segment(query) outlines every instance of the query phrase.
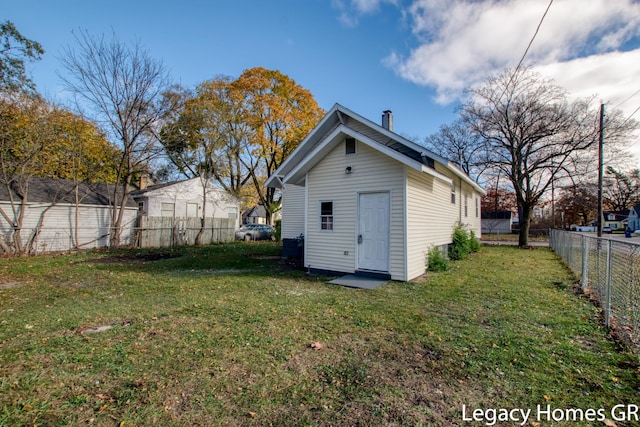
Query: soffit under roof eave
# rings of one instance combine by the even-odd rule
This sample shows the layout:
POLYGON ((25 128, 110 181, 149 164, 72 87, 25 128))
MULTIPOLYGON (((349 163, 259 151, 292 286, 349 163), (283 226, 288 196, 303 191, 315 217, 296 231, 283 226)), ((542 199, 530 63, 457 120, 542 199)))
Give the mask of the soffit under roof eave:
POLYGON ((449 161, 446 164, 447 167, 452 170, 457 172, 457 173, 465 182, 473 187, 477 191, 483 195, 486 195, 486 191, 476 182, 456 165, 453 162, 449 161))
POLYGON ((266 180, 265 185, 266 187, 273 188, 282 188, 283 186, 283 177, 273 174, 275 175, 272 175, 266 180))
POLYGON ((434 177, 446 182, 449 184, 453 184, 453 179, 445 175, 438 172, 434 169, 426 165, 422 165, 421 170, 423 172, 434 177))

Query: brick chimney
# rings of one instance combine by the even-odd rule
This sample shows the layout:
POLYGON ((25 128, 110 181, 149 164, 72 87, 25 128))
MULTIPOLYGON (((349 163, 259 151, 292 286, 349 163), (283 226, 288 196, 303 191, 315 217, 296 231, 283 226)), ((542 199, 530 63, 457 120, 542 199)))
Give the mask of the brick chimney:
POLYGON ((382 127, 390 131, 393 131, 393 116, 391 110, 386 110, 383 112, 382 119, 382 127))
POLYGON ((146 174, 142 174, 140 177, 139 184, 139 189, 142 190, 146 189, 148 185, 148 177, 146 174))

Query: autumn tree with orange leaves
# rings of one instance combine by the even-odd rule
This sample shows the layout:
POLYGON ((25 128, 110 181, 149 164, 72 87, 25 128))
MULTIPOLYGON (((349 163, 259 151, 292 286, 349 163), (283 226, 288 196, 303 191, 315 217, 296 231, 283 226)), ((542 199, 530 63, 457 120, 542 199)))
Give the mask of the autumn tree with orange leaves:
MULTIPOLYGON (((66 110, 49 104, 41 98, 18 94, 0 100, 0 185, 8 198, 8 206, 0 209, 0 219, 8 225, 0 242, 1 252, 5 255, 23 255, 31 253, 46 213, 54 204, 42 209, 35 227, 29 228, 28 235, 24 224, 25 215, 30 198, 30 183, 34 177, 73 180, 76 185, 71 187, 77 190, 77 184, 82 181, 105 182, 115 182, 116 177, 113 159, 117 157, 118 150, 109 144, 104 136, 94 124, 66 110)), ((76 199, 76 206, 82 201, 76 199)))
POLYGON ((247 108, 249 126, 252 130, 251 139, 254 150, 253 162, 250 166, 250 174, 260 201, 266 207, 269 223, 271 215, 280 209, 280 200, 276 193, 277 189, 264 187, 264 183, 321 119, 323 112, 317 104, 310 91, 299 86, 295 81, 278 71, 261 68, 254 68, 244 71, 235 84, 243 94, 247 108))
POLYGON ((220 76, 199 85, 192 96, 180 95, 180 90, 167 93, 167 96, 181 103, 178 114, 173 114, 166 122, 161 133, 161 140, 170 161, 183 174, 188 177, 200 176, 214 179, 220 186, 236 197, 242 200, 245 207, 257 201, 263 204, 268 213, 267 221, 271 223, 271 216, 280 209, 280 197, 275 189, 265 187, 264 182, 299 144, 320 119, 323 113, 310 92, 279 71, 262 68, 247 69, 235 80, 226 76, 220 76))

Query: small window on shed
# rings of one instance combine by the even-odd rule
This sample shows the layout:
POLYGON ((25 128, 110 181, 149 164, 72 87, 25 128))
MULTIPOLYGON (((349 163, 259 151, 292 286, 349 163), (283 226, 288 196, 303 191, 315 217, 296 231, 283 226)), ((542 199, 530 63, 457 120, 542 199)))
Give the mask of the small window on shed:
POLYGON ((451 203, 454 204, 456 203, 456 190, 455 183, 452 183, 451 190, 451 203))
POLYGON ((467 217, 468 217, 468 195, 466 194, 464 194, 464 216, 467 217))
POLYGON ((320 229, 323 230, 332 231, 333 229, 334 218, 333 215, 333 202, 330 201, 326 202, 320 202, 320 229))
POLYGON ((355 154, 356 152, 356 140, 353 138, 346 138, 345 143, 345 154, 355 154))
POLYGON ((475 199, 475 214, 476 218, 479 217, 479 200, 477 196, 475 199))

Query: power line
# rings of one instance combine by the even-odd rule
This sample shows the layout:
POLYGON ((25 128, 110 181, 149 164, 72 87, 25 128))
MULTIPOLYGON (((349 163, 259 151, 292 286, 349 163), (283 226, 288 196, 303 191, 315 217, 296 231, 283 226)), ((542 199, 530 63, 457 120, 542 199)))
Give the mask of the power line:
POLYGON ((498 99, 499 102, 502 97, 511 83, 512 83, 513 79, 517 73, 525 59, 534 41, 549 10, 554 0, 550 0, 548 5, 538 24, 536 29, 532 37, 529 42, 527 47, 518 64, 514 70, 509 80, 502 93, 498 99))
MULTIPOLYGON (((639 111, 640 111, 640 107, 639 105, 624 121, 620 126, 622 127, 623 126, 632 119, 633 116, 639 111)), ((634 143, 633 145, 635 145, 634 143)))
POLYGON ((550 1, 544 13, 539 22, 535 32, 530 41, 527 47, 516 68, 514 72, 514 74, 518 71, 524 60, 535 39, 548 12, 554 0, 550 0, 550 1))
MULTIPOLYGON (((616 109, 635 96, 639 93, 640 93, 640 89, 639 89, 627 98, 618 104, 614 107, 612 108, 616 109)), ((635 112, 634 113, 635 115, 635 112)))

